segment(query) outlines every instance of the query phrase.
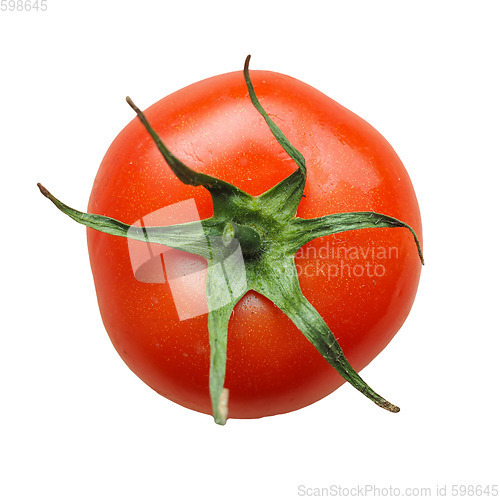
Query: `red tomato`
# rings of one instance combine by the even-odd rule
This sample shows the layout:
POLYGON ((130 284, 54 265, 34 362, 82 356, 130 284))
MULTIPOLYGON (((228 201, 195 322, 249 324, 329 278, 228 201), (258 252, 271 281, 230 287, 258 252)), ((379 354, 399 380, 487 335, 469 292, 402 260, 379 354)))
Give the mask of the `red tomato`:
MULTIPOLYGON (((373 211, 389 215, 410 224, 421 239, 421 223, 417 201, 408 174, 390 144, 370 125, 322 93, 291 77, 267 71, 250 71, 258 100, 292 143, 305 157, 308 173, 304 196, 296 216, 310 218, 338 212, 373 211)), ((387 345, 406 319, 416 294, 421 265, 411 233, 403 228, 355 230, 315 239, 300 250, 296 257, 303 292, 331 329, 354 368, 359 372, 387 345)), ((99 305, 104 324, 116 350, 134 373, 161 395, 181 405, 211 415, 212 411, 209 393, 209 346, 206 314, 180 321, 168 283, 144 283, 134 278, 127 240, 88 229, 88 245, 99 305)), ((254 195, 262 194, 294 171, 297 167, 280 146, 251 102, 241 71, 210 78, 180 90, 151 106, 145 114, 171 152, 193 169, 223 179, 254 195)), ((292 411, 313 403, 336 390, 345 380, 329 365, 290 320, 267 299, 251 291, 237 305, 229 324, 227 369, 225 385, 230 391, 229 418, 252 418, 292 411)), ((212 215, 212 200, 204 188, 184 185, 174 176, 141 123, 135 118, 115 139, 102 161, 89 201, 88 212, 109 216, 130 224, 166 206, 194 198, 201 219, 212 215)), ((198 282, 200 289, 191 291, 193 297, 204 295, 204 282, 198 282)), ((202 258, 184 254, 196 267, 202 258)))

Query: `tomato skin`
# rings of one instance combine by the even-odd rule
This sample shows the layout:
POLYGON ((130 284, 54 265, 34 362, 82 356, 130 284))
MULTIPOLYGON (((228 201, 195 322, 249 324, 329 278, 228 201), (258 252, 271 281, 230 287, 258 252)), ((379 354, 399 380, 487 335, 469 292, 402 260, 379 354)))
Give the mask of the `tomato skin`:
MULTIPOLYGON (((317 90, 291 77, 267 71, 250 71, 258 99, 290 141, 304 155, 308 169, 307 183, 297 217, 310 218, 338 212, 373 211, 390 215, 411 225, 421 240, 421 223, 417 200, 408 175, 392 147, 369 124, 317 90)), ((403 228, 357 230, 317 239, 305 246, 296 257, 303 293, 329 325, 354 368, 359 372, 389 343, 408 315, 417 290, 421 266, 411 233, 403 228), (353 275, 356 264, 366 269, 361 276, 353 275), (373 275, 374 266, 383 266, 384 274, 373 275), (331 249, 344 249, 332 256, 331 249)), ((100 312, 114 347, 133 372, 160 394, 177 403, 200 412, 212 414, 208 388, 209 352, 207 314, 180 321, 169 285, 162 283, 143 283, 134 278, 127 240, 87 229, 88 245, 100 312)), ((191 168, 219 177, 254 195, 263 193, 297 168, 272 135, 250 100, 241 71, 209 78, 178 91, 150 107, 145 114, 168 148, 191 168)), ((226 384, 230 391, 229 418, 253 418, 292 411, 313 403, 339 387, 344 381, 285 315, 268 300, 251 291, 237 305, 229 324, 226 384)), ((201 219, 212 215, 212 201, 206 189, 183 185, 170 170, 141 123, 135 118, 115 139, 102 161, 90 198, 88 212, 109 216, 130 224, 160 208, 194 198, 201 219)))

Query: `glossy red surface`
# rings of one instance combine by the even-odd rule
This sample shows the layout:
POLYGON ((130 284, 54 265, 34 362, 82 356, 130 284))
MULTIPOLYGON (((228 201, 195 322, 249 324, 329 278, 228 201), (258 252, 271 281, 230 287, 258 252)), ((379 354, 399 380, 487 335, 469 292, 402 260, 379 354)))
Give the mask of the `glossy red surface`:
MULTIPOLYGON (((317 90, 288 76, 264 71, 250 71, 256 93, 265 109, 305 158, 308 168, 307 185, 297 216, 307 218, 348 211, 377 211, 410 223, 421 239, 421 224, 417 201, 408 175, 392 147, 370 125, 317 90)), ((324 317, 355 369, 361 370, 387 345, 406 319, 416 294, 421 266, 410 231, 399 228, 358 230, 318 239, 303 248, 296 256, 303 293, 324 317)), ((208 390, 209 350, 206 314, 180 321, 168 283, 143 283, 134 278, 126 239, 88 230, 88 246, 100 310, 107 331, 120 356, 143 381, 172 401, 201 412, 212 413, 208 390)), ((294 171, 295 165, 281 148, 250 101, 241 71, 206 79, 166 97, 144 112, 169 149, 191 168, 220 177, 257 196, 294 171)), ((230 389, 229 418, 251 418, 291 411, 315 402, 340 386, 343 380, 273 303, 251 291, 237 304, 229 326, 226 386, 230 389)), ((211 198, 203 188, 187 187, 175 178, 138 120, 134 119, 117 137, 103 159, 90 198, 88 211, 113 217, 130 224, 163 207, 194 198, 201 219, 212 214, 211 198)), ((193 290, 193 297, 203 295, 203 283, 200 279, 198 291, 193 290)))

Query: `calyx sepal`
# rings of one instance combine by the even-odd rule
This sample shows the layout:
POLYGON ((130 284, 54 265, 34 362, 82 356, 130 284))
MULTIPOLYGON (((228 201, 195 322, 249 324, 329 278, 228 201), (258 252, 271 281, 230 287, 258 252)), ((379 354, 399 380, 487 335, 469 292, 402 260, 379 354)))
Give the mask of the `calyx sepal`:
POLYGON ((111 235, 153 243, 199 255, 208 260, 206 292, 208 309, 207 321, 210 347, 210 368, 209 389, 215 422, 222 425, 230 415, 230 390, 224 386, 225 379, 228 323, 233 309, 246 292, 254 290, 269 299, 286 314, 323 357, 345 380, 379 406, 395 413, 400 409, 371 389, 351 366, 330 328, 302 293, 293 256, 303 245, 316 238, 342 232, 370 228, 402 228, 409 231, 413 237, 420 260, 424 263, 421 245, 415 232, 408 224, 388 215, 372 212, 354 212, 334 214, 312 219, 302 219, 295 216, 304 191, 307 172, 304 157, 288 140, 264 109, 258 100, 250 76, 248 55, 244 68, 244 77, 251 101, 264 120, 278 142, 297 165, 297 169, 274 187, 258 196, 253 196, 227 182, 212 176, 194 171, 177 158, 165 145, 141 110, 127 96, 127 101, 152 138, 167 163, 178 179, 185 184, 205 187, 212 197, 214 212, 212 217, 201 221, 202 234, 199 229, 200 221, 161 227, 135 227, 105 216, 80 212, 62 203, 39 183, 40 191, 64 213, 76 221, 88 227, 111 235), (227 255, 241 255, 244 260, 228 259, 227 255), (224 260, 224 266, 216 265, 224 260))

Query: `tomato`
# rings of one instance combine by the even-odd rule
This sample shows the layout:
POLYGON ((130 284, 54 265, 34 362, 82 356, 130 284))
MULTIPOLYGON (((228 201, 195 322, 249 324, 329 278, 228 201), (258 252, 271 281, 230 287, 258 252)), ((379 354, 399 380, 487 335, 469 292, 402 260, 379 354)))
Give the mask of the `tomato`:
MULTIPOLYGON (((260 102, 291 143, 304 155, 308 170, 304 194, 296 215, 308 219, 338 212, 371 211, 389 215, 409 224, 421 239, 421 223, 416 196, 406 170, 388 142, 366 122, 319 91, 291 77, 268 71, 251 71, 252 82, 260 102)), ((295 258, 302 290, 335 335, 352 366, 359 371, 378 355, 404 323, 416 295, 421 266, 412 235, 403 228, 375 228, 350 231, 315 239, 300 249, 295 258)), ((114 347, 130 369, 159 394, 176 403, 203 413, 212 414, 209 390, 210 351, 206 313, 180 320, 170 282, 164 278, 148 283, 135 278, 127 239, 87 229, 89 255, 102 319, 114 347)), ((144 114, 172 153, 193 169, 224 180, 257 197, 296 170, 296 164, 283 150, 250 100, 241 71, 210 78, 184 88, 152 105, 144 114)), ((229 418, 253 418, 293 411, 320 400, 345 382, 283 312, 259 293, 249 290, 236 306, 228 325, 226 384, 230 395, 229 418)), ((114 140, 101 163, 90 197, 88 211, 132 224, 165 207, 194 199, 201 220, 213 214, 212 198, 205 189, 184 184, 176 178, 139 120, 133 119, 114 140)), ((195 306, 204 293, 205 282, 191 280, 189 292, 195 306)), ((183 252, 183 259, 196 270, 204 266, 203 258, 183 252)))

